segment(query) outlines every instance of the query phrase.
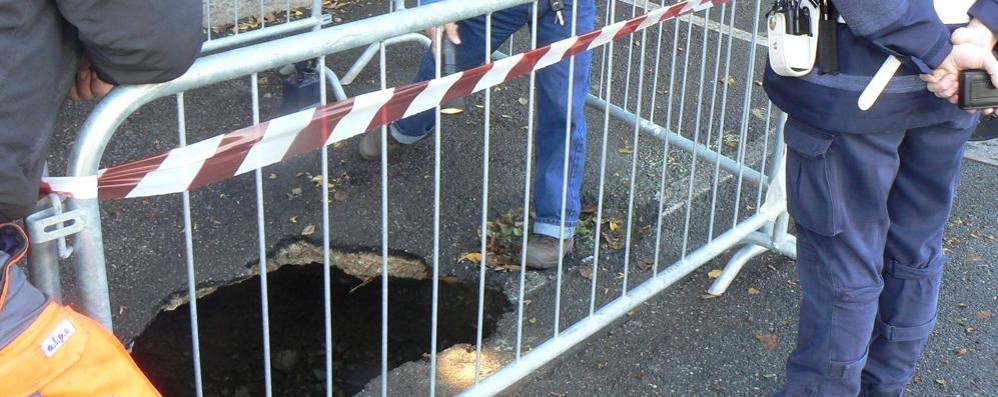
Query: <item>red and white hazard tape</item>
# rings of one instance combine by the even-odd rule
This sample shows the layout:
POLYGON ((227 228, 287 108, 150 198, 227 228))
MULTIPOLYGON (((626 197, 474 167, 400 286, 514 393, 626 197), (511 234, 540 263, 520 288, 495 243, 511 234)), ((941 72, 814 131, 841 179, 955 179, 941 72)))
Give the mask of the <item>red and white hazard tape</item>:
POLYGON ((278 118, 145 159, 101 170, 98 175, 87 177, 52 177, 43 179, 44 189, 84 199, 98 198, 104 200, 152 196, 189 191, 264 167, 352 137, 401 119, 433 108, 439 104, 477 92, 511 80, 656 24, 727 2, 729 0, 689 0, 585 34, 568 38, 528 52, 437 79, 374 92, 278 118))

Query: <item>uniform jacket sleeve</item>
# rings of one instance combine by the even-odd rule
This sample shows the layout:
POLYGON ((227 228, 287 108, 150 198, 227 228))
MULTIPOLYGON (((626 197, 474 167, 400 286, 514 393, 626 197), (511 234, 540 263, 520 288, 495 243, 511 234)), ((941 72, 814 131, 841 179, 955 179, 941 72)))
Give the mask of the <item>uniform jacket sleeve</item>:
MULTIPOLYGON (((950 42, 950 31, 940 20, 931 2, 912 0, 833 0, 833 3, 849 27, 854 33, 891 53, 908 59, 924 73, 930 73, 935 68, 939 66, 952 49, 950 42)), ((998 0, 984 0, 993 4, 998 0)))
POLYGON ((998 33, 998 0, 977 0, 968 13, 982 22, 993 32, 998 33))
POLYGON ((202 6, 200 0, 57 0, 60 13, 78 32, 78 37, 84 48, 84 52, 102 79, 115 84, 136 84, 162 82, 172 79, 184 73, 199 53, 202 41, 202 6))

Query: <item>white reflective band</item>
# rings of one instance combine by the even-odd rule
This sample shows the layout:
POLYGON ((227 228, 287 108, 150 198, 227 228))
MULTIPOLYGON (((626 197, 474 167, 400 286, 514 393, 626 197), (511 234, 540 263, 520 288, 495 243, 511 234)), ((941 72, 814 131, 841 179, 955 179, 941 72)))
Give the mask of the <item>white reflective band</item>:
POLYGON ((98 176, 86 176, 84 177, 48 177, 44 178, 44 182, 48 184, 50 188, 53 192, 70 193, 74 198, 81 199, 96 199, 98 196, 98 176))

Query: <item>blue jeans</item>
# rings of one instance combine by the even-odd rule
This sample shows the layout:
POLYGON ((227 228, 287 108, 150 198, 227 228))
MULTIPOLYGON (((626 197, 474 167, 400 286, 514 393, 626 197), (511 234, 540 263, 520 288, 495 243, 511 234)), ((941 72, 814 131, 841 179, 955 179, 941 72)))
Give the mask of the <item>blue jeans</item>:
POLYGON ((916 364, 936 320, 936 307, 945 259, 942 249, 943 230, 949 216, 961 165, 964 143, 972 131, 959 122, 872 134, 847 134, 820 130, 791 119, 786 125, 788 204, 797 226, 798 271, 803 293, 799 320, 798 343, 787 363, 787 385, 776 396, 900 396, 914 374, 916 364))
MULTIPOLYGON (((537 125, 535 137, 536 173, 534 184, 534 209, 537 215, 532 232, 553 237, 559 237, 562 208, 566 119, 569 104, 568 87, 570 68, 566 60, 537 71, 536 107, 542 111, 537 112, 537 125)), ((584 115, 585 100, 588 94, 591 59, 591 51, 576 54, 571 103, 571 135, 569 155, 567 207, 565 211, 565 238, 573 236, 581 208, 580 195, 586 151, 586 123, 584 115)), ((462 44, 457 47, 458 70, 464 70, 484 64, 485 34, 486 17, 482 16, 458 22, 462 44)), ((547 1, 540 1, 537 33, 538 47, 571 37, 573 0, 567 0, 563 11, 565 24, 559 25, 547 1)), ((517 30, 531 22, 532 5, 522 5, 494 13, 492 27, 492 48, 497 48, 517 30)), ((398 121, 391 133, 400 143, 413 143, 432 132, 435 122, 434 109, 398 121)), ((578 18, 577 33, 581 34, 594 30, 595 1, 583 0, 577 6, 578 18)), ((436 74, 435 62, 432 50, 424 56, 414 81, 419 82, 434 78, 436 74)))

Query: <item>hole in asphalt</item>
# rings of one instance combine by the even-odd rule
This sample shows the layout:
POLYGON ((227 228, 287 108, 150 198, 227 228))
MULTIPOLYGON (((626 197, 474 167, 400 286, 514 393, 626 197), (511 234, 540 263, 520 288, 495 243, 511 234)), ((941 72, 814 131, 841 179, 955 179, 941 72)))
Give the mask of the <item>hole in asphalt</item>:
MULTIPOLYGON (((274 395, 324 395, 325 385, 324 313, 321 263, 300 266, 288 265, 268 273, 272 375, 274 395)), ((211 294, 198 298, 201 361, 204 394, 214 396, 255 396, 265 394, 259 276, 255 276, 237 284, 221 287, 211 294)), ((381 277, 359 287, 364 282, 332 266, 333 381, 335 396, 355 395, 380 374, 381 339, 381 277)), ((134 342, 132 356, 165 396, 194 395, 194 380, 188 303, 171 310, 161 312, 134 342)), ((391 370, 407 362, 422 360, 430 348, 432 281, 389 277, 389 318, 388 365, 391 370)), ((438 347, 441 351, 455 344, 474 344, 476 339, 478 285, 447 279, 440 281, 438 347)), ((491 335, 500 317, 511 306, 499 289, 488 288, 485 292, 484 338, 491 335)))

